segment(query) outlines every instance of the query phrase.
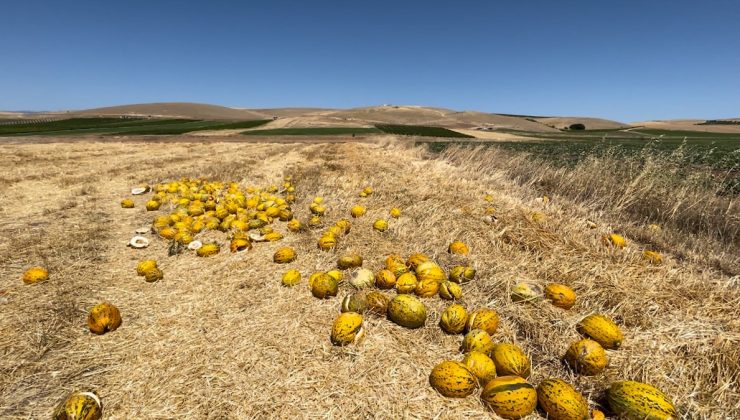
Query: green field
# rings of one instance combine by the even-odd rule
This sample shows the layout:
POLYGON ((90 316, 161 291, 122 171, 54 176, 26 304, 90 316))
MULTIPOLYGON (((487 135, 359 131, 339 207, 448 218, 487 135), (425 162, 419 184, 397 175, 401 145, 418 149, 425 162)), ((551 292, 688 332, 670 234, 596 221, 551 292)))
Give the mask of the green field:
POLYGON ((382 132, 378 129, 374 128, 352 127, 306 127, 304 128, 285 128, 269 129, 246 131, 240 134, 252 136, 279 136, 283 135, 288 136, 301 136, 312 135, 319 136, 342 135, 356 135, 377 134, 382 132))
POLYGON ((389 134, 415 136, 431 137, 454 138, 473 138, 473 136, 468 135, 454 131, 441 127, 420 126, 410 125, 396 125, 386 124, 380 125, 381 124, 375 126, 382 131, 389 134))
POLYGON ((0 125, 0 136, 47 135, 74 135, 95 134, 118 135, 168 135, 181 134, 193 131, 217 129, 229 129, 252 128, 266 123, 271 120, 237 121, 219 121, 184 119, 103 118, 73 118, 62 120, 24 124, 0 125))

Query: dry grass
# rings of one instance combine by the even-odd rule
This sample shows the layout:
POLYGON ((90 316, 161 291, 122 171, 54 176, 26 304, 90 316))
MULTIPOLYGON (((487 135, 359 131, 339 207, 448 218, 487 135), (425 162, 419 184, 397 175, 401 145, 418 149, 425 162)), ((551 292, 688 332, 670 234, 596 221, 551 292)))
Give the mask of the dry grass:
POLYGON ((666 250, 684 258, 709 264, 730 275, 740 275, 740 202, 737 195, 728 194, 722 181, 728 181, 739 168, 719 173, 707 168, 686 166, 683 147, 668 155, 661 155, 647 149, 639 155, 623 156, 615 149, 603 156, 591 156, 573 167, 557 166, 546 160, 534 158, 524 153, 515 153, 493 148, 448 148, 443 158, 461 165, 476 165, 479 171, 490 173, 501 172, 535 194, 543 194, 577 204, 585 210, 584 215, 590 217, 597 215, 612 224, 620 231, 660 251, 666 250), (657 224, 663 228, 660 233, 644 228, 651 224, 657 224), (492 166, 486 167, 486 162, 497 162, 492 166))
POLYGON ((342 297, 320 302, 309 295, 304 279, 313 271, 332 268, 337 255, 316 250, 317 231, 288 235, 281 243, 259 244, 245 254, 222 253, 206 260, 190 255, 167 257, 167 244, 156 239, 146 250, 135 251, 124 246, 136 228, 148 224, 154 214, 143 211, 144 196, 136 198, 136 210, 121 210, 119 203, 132 185, 188 176, 222 177, 260 186, 276 181, 285 173, 295 174, 300 198, 294 209, 304 221, 314 194, 326 197, 329 222, 346 216, 350 206, 364 200, 369 214, 356 221, 336 252, 355 251, 364 256, 368 268, 378 269, 388 253, 426 252, 446 266, 467 261, 478 268, 478 280, 464 287, 466 307, 490 306, 500 312, 503 322, 494 340, 519 343, 533 358, 532 383, 547 377, 561 377, 573 383, 596 405, 602 403, 603 391, 614 380, 631 379, 652 383, 668 393, 688 418, 736 418, 740 415, 738 281, 704 264, 676 259, 667 241, 665 266, 647 266, 639 256, 644 245, 627 233, 632 244, 624 251, 607 250, 598 239, 607 229, 587 230, 582 222, 585 214, 606 227, 613 215, 562 198, 545 207, 535 201, 531 187, 519 185, 487 155, 432 158, 423 151, 383 140, 384 144, 73 143, 0 146, 4 183, 0 184, 0 258, 5 262, 0 269, 0 418, 44 418, 67 392, 80 387, 98 390, 109 418, 495 418, 475 397, 459 400, 441 398, 428 386, 427 377, 433 366, 444 359, 459 359, 460 336, 444 335, 436 324, 444 302, 427 298, 430 315, 425 328, 409 331, 380 318, 366 318, 367 337, 361 346, 333 348, 327 338, 342 297), (622 350, 609 352, 610 365, 604 374, 592 378, 574 376, 558 361, 570 342, 578 338, 574 324, 593 311, 611 314, 623 327, 627 339, 622 350), (521 278, 542 284, 553 280, 572 285, 580 295, 576 306, 567 312, 543 303, 522 305, 509 302, 507 288, 521 278), (124 320, 121 329, 103 336, 91 336, 84 324, 87 310, 104 299, 120 307, 124 320), (158 259, 166 278, 149 285, 135 274, 136 262, 147 257, 158 259), (43 263, 51 269, 51 280, 32 287, 18 280, 25 267, 43 263), (372 230, 371 224, 395 205, 405 212, 384 235, 372 230), (494 194, 500 222, 491 227, 480 220, 486 191, 494 194), (270 262, 275 248, 286 244, 297 248, 299 259, 286 267, 270 262), (303 284, 292 289, 279 287, 281 273, 295 267, 304 274, 303 284), (446 254, 447 243, 459 238, 470 244, 472 252, 465 260, 446 254), (358 191, 370 184, 377 192, 366 200, 357 197, 358 191), (545 222, 530 221, 533 210, 547 214, 545 222))

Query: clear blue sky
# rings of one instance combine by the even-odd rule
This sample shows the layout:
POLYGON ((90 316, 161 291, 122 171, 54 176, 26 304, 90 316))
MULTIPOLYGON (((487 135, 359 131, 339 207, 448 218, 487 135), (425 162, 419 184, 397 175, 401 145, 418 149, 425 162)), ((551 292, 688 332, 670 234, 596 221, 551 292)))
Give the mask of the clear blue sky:
POLYGON ((42 110, 75 109, 131 103, 171 101, 201 102, 240 107, 280 107, 284 106, 349 107, 388 103, 429 105, 464 110, 541 115, 591 115, 626 121, 691 117, 712 118, 740 117, 740 1, 637 0, 633 1, 369 1, 365 2, 343 1, 37 1, 4 1, 0 9, 0 110, 42 110))

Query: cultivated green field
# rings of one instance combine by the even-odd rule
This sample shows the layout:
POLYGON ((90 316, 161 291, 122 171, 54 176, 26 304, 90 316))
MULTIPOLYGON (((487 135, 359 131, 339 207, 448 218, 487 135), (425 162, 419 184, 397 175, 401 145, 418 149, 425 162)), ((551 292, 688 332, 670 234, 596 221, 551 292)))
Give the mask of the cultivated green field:
POLYGON ((381 124, 375 126, 382 131, 389 134, 415 136, 433 137, 454 138, 473 138, 473 136, 468 135, 454 131, 441 127, 420 126, 412 125, 398 125, 386 124, 380 125, 381 124))
POLYGON ((53 121, 18 124, 0 125, 0 136, 45 135, 72 135, 95 134, 122 135, 170 135, 203 130, 252 128, 269 122, 269 120, 240 121, 236 122, 186 119, 155 119, 133 118, 96 118, 75 118, 53 121))

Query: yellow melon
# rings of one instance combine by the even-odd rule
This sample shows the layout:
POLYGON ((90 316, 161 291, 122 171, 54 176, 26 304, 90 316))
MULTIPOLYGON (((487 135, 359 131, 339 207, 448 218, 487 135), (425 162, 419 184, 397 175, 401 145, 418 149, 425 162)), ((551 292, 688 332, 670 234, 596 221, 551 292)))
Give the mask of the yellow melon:
POLYGON ((405 294, 401 294, 392 299, 388 306, 388 316, 390 320, 399 325, 409 328, 417 328, 421 327, 425 324, 427 313, 425 305, 417 298, 411 295, 405 294))
POLYGON ((539 299, 541 295, 539 287, 525 283, 518 283, 511 288, 511 298, 513 302, 531 302, 535 301, 539 299))
POLYGON ((32 267, 25 271, 22 277, 22 281, 27 284, 33 284, 48 280, 49 276, 48 270, 42 267, 32 267))
POLYGON ((595 341, 588 339, 583 339, 572 343, 569 347, 564 357, 565 361, 570 365, 573 370, 584 375, 595 375, 603 371, 607 364, 607 357, 606 353, 601 345, 595 341))
POLYGON ((453 254, 464 255, 468 254, 469 252, 469 247, 464 243, 460 241, 453 241, 448 247, 448 252, 453 254))
POLYGON ((289 231, 294 232, 300 232, 303 228, 302 223, 297 219, 291 219, 286 225, 289 231))
POLYGON ((385 261, 385 268, 390 271, 394 274, 396 278, 405 273, 409 271, 404 260, 399 255, 392 254, 387 257, 385 261))
POLYGON ((462 353, 467 353, 473 351, 477 351, 489 355, 493 349, 494 345, 490 336, 486 331, 479 329, 475 329, 468 332, 464 338, 461 347, 462 353))
POLYGON ((610 246, 617 248, 622 248, 626 247, 627 243, 626 239, 622 236, 618 234, 612 233, 614 234, 605 235, 602 237, 602 241, 605 245, 610 246))
POLYGON ((198 250, 197 248, 196 254, 201 257, 209 257, 218 254, 220 251, 220 246, 216 243, 208 243, 202 245, 198 250))
POLYGON ((478 383, 477 379, 467 366, 462 363, 454 361, 444 361, 435 366, 431 372, 429 380, 432 387, 438 392, 445 397, 462 398, 466 397, 474 393, 478 387, 478 383))
POLYGON ((300 283, 301 279, 301 274, 297 269, 292 269, 285 272, 282 277, 281 282, 283 286, 290 287, 294 286, 300 283))
POLYGON ((409 256, 406 262, 407 267, 412 270, 416 270, 417 266, 422 263, 428 261, 429 261, 429 257, 421 253, 414 253, 409 256))
POLYGON ((345 219, 341 219, 335 223, 335 226, 340 227, 343 231, 344 235, 348 234, 350 232, 351 228, 351 223, 349 220, 345 219))
POLYGON ((642 254, 644 259, 653 265, 658 265, 662 264, 663 260, 662 256, 659 252, 655 251, 645 250, 642 254))
POLYGON ((133 200, 129 199, 123 199, 121 202, 121 207, 124 208, 134 208, 135 204, 133 200))
POLYGON ((477 351, 471 351, 465 355, 462 362, 471 370, 477 378, 480 384, 484 385, 494 378, 496 375, 495 365, 488 355, 477 351))
POLYGON ((336 247, 337 243, 336 238, 334 235, 324 235, 319 238, 318 243, 318 248, 322 250, 327 251, 332 249, 336 247))
POLYGON ((396 286, 397 293, 401 294, 405 294, 414 293, 416 289, 418 281, 417 280, 416 275, 410 272, 401 274, 397 279, 395 288, 396 286))
POLYGON ((439 291, 439 282, 434 279, 426 278, 426 279, 418 281, 414 292, 418 296, 424 298, 428 298, 433 297, 437 295, 439 291))
POLYGON ((418 264, 415 270, 417 278, 420 282, 433 281, 439 284, 447 278, 446 274, 438 264, 432 261, 425 261, 418 264))
POLYGON ((458 304, 452 304, 444 310, 440 318, 440 327, 446 332, 450 334, 459 334, 464 331, 468 317, 466 309, 462 306, 458 304))
POLYGON ((141 260, 137 265, 137 274, 140 276, 144 276, 145 272, 153 268, 157 268, 157 262, 154 260, 141 260))
POLYGON ((151 283, 158 281, 162 279, 163 279, 163 273, 159 268, 155 267, 149 269, 144 273, 145 281, 151 283))
POLYGON ((494 334, 499 324, 499 318, 498 314, 494 309, 482 308, 471 313, 467 320, 466 329, 469 331, 476 329, 481 329, 485 331, 490 335, 494 334))
POLYGON ((548 418, 554 420, 586 420, 590 419, 590 414, 588 404, 585 398, 572 386, 563 380, 557 379, 545 379, 537 386, 537 395, 540 408, 546 413, 548 418))
POLYGON ((318 275, 314 276, 310 279, 310 287, 312 295, 317 298, 323 299, 336 296, 338 292, 338 284, 337 280, 325 273, 318 273, 318 275))
POLYGON ((380 232, 385 232, 388 228, 388 223, 387 221, 382 219, 377 219, 373 224, 373 229, 380 232))
POLYGON ((242 238, 233 238, 230 243, 230 250, 232 253, 245 250, 248 250, 252 248, 252 244, 248 239, 242 238))
POLYGON ((491 380, 487 383, 482 392, 481 398, 497 415, 506 419, 517 419, 528 416, 535 410, 537 403, 537 393, 534 387, 521 377, 511 375, 509 376, 501 376, 491 380))
POLYGON ((596 314, 592 314, 582 319, 577 325, 577 329, 579 333, 597 342, 606 349, 616 350, 620 347, 624 339, 624 337, 619 327, 610 319, 604 315, 596 314))
POLYGON ((294 249, 290 247, 282 247, 275 251, 273 256, 273 260, 275 263, 282 264, 289 263, 293 261, 298 257, 294 249))
POLYGON ((505 343, 500 343, 493 346, 491 350, 491 357, 496 366, 497 373, 500 375, 514 375, 526 378, 530 375, 531 369, 531 363, 529 358, 520 347, 513 344, 505 343))
POLYGON ((339 257, 337 261, 337 268, 344 270, 352 268, 361 267, 363 263, 362 257, 357 254, 349 253, 351 254, 346 254, 339 257))
POLYGON ((569 287, 565 285, 556 283, 548 284, 544 291, 546 297, 554 306, 566 309, 570 309, 575 304, 576 296, 575 292, 569 287))
POLYGON ((326 272, 326 274, 333 278, 337 281, 338 284, 341 284, 343 282, 344 276, 343 272, 339 270, 331 270, 326 272))
POLYGON ((368 269, 361 268, 352 273, 349 282, 352 286, 358 289, 363 289, 371 287, 374 283, 374 279, 375 277, 372 271, 368 269))
POLYGON ((390 213, 390 216, 394 218, 398 218, 400 217, 402 213, 400 209, 398 208, 392 208, 389 213, 390 213))
POLYGON ((607 392, 607 400, 612 411, 621 418, 632 420, 639 420, 643 419, 660 420, 678 419, 680 417, 669 397, 659 390, 651 385, 634 381, 620 381, 611 385, 607 392))
POLYGON ((357 218, 362 216, 366 213, 366 209, 364 206, 356 205, 351 208, 350 213, 353 218, 357 218))
POLYGON ((367 301, 368 311, 371 313, 382 316, 387 316, 387 312, 390 299, 384 294, 380 292, 376 291, 372 291, 367 294, 367 301))

